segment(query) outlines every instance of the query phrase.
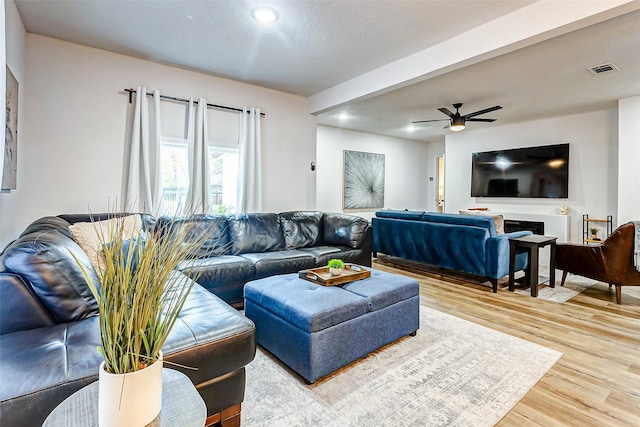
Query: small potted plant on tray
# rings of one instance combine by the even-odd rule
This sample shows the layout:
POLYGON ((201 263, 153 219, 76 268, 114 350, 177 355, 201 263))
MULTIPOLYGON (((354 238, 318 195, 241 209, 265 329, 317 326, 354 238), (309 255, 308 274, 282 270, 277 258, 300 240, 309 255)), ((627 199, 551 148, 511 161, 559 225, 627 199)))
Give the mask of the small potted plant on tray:
POLYGON ((598 229, 596 228, 590 228, 590 231, 592 240, 599 240, 598 236, 597 238, 598 229))
POLYGON ((328 263, 329 271, 330 269, 330 274, 333 276, 338 276, 342 274, 344 267, 344 263, 342 260, 338 259, 330 259, 328 263))

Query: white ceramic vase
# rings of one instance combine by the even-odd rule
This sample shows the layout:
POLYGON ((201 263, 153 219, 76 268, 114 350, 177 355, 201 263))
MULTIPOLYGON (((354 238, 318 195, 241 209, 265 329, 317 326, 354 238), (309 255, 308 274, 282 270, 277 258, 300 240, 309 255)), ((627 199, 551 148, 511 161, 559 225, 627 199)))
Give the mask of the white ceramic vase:
POLYGON ((330 272, 331 276, 338 276, 342 274, 343 270, 342 268, 330 268, 330 272))
POLYGON ((107 373, 104 369, 104 362, 100 365, 99 372, 99 427, 114 427, 118 426, 143 427, 153 421, 160 412, 162 400, 162 353, 160 353, 158 361, 144 369, 132 373, 120 374, 107 373))

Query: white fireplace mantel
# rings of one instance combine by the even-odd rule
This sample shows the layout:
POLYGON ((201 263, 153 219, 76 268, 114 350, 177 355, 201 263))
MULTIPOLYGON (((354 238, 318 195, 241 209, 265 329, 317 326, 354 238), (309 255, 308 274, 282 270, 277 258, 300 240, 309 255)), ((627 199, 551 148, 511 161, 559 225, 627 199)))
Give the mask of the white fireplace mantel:
POLYGON ((501 213, 505 219, 513 220, 534 221, 544 222, 545 226, 545 230, 544 235, 558 237, 557 241, 563 243, 570 242, 570 215, 548 214, 514 213, 501 213))

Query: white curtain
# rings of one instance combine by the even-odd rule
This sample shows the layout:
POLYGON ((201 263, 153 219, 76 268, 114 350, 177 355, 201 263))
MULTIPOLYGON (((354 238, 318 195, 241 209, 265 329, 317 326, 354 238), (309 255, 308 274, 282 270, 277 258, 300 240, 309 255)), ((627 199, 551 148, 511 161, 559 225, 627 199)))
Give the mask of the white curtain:
POLYGON ((237 190, 237 212, 261 212, 262 184, 261 157, 260 120, 260 109, 256 108, 244 108, 240 118, 239 141, 239 160, 237 190))
POLYGON ((122 198, 123 205, 120 207, 125 210, 155 214, 161 212, 162 184, 160 162, 160 95, 158 90, 153 91, 154 113, 150 123, 149 110, 146 87, 137 87, 132 124, 132 131, 125 152, 122 198))
POLYGON ((189 103, 188 118, 188 136, 187 140, 189 156, 189 185, 186 200, 186 208, 189 213, 207 213, 211 209, 209 185, 209 168, 208 145, 207 122, 207 103, 205 98, 199 98, 194 120, 193 98, 191 98, 189 103))

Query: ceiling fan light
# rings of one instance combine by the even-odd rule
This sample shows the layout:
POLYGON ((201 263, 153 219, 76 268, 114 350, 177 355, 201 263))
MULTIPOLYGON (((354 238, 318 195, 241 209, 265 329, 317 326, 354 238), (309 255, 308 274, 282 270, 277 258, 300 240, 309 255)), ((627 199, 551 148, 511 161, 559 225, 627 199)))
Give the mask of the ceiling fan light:
POLYGON ((451 119, 451 122, 449 128, 452 131, 457 132, 461 131, 465 129, 465 125, 464 120, 460 117, 455 117, 451 119))

